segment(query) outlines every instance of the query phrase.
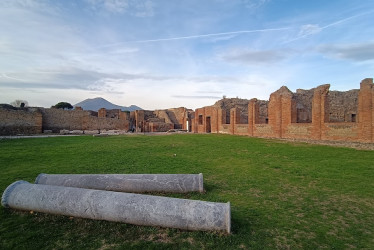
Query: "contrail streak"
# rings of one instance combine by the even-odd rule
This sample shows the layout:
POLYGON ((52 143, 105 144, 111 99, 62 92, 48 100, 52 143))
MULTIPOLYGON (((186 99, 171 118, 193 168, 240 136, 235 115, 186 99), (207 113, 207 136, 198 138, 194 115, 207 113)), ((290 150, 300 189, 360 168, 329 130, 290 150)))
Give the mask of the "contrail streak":
POLYGON ((133 43, 147 43, 154 42, 169 41, 180 40, 191 39, 195 39, 209 37, 227 35, 234 35, 248 33, 268 32, 285 30, 290 29, 292 29, 288 27, 285 27, 281 28, 266 29, 246 30, 229 32, 215 33, 197 35, 185 36, 180 37, 164 38, 154 39, 144 40, 140 40, 130 41, 112 44, 100 46, 100 48, 116 46, 124 44, 133 43))
MULTIPOLYGON (((319 28, 319 32, 318 33, 326 29, 327 28, 338 25, 351 19, 352 19, 369 14, 373 13, 374 11, 371 11, 367 12, 351 16, 337 21, 326 25, 319 28)), ((304 34, 304 35, 296 37, 296 38, 290 40, 283 43, 284 44, 288 43, 301 39, 310 35, 312 34, 304 34)))
POLYGON ((367 12, 351 16, 340 20, 335 22, 322 27, 321 29, 323 29, 333 26, 337 25, 351 19, 362 16, 373 13, 374 11, 371 11, 367 12))

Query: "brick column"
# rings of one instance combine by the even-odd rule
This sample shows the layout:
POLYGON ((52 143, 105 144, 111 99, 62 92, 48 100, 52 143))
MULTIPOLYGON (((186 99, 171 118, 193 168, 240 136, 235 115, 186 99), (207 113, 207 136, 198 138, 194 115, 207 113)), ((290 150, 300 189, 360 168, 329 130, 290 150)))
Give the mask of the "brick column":
POLYGON ((43 116, 41 112, 40 111, 36 111, 38 112, 35 112, 35 116, 36 122, 35 126, 36 128, 36 133, 42 133, 43 131, 43 116))
POLYGON ((269 103, 268 108, 268 122, 269 124, 272 128, 274 135, 274 137, 280 137, 281 117, 281 103, 280 96, 275 92, 270 95, 269 103))
POLYGON ((235 134, 235 108, 231 108, 233 109, 230 109, 230 132, 231 134, 235 134))
POLYGON ((191 125, 191 131, 189 132, 196 133, 195 122, 196 118, 192 118, 190 119, 191 125))
POLYGON ((222 109, 223 108, 218 108, 217 111, 217 124, 218 122, 217 128, 217 132, 218 134, 221 130, 221 129, 223 122, 227 121, 226 120, 226 118, 223 119, 223 115, 224 113, 222 109))
POLYGON ((280 89, 270 95, 270 98, 268 108, 269 125, 271 126, 274 134, 273 137, 281 138, 283 133, 284 133, 286 128, 291 121, 291 109, 292 93, 287 87, 283 86, 280 89), (284 119, 283 117, 284 114, 284 119))
POLYGON ((359 135, 359 139, 364 142, 372 142, 373 140, 374 127, 373 120, 374 113, 373 109, 374 105, 373 90, 373 78, 366 78, 360 83, 360 87, 358 105, 358 119, 359 135))
POLYGON ((314 94, 312 104, 312 132, 311 137, 312 139, 321 140, 322 134, 322 128, 325 122, 326 113, 325 110, 326 106, 325 103, 327 99, 327 94, 329 90, 330 84, 325 84, 327 85, 322 85, 318 87, 314 90, 314 94))
POLYGON ((215 133, 219 133, 220 125, 220 120, 219 109, 221 108, 216 108, 214 109, 215 117, 215 124, 216 128, 215 129, 215 133))
MULTIPOLYGON (((371 91, 372 95, 372 104, 371 108, 372 112, 371 116, 372 118, 372 135, 371 142, 374 142, 374 88, 373 86, 371 91)), ((371 82, 373 82, 373 79, 371 79, 371 82)))
POLYGON ((254 98, 249 101, 248 108, 248 132, 249 136, 253 136, 254 134, 254 127, 256 119, 256 114, 259 112, 256 112, 256 106, 258 107, 257 103, 257 99, 254 98))
POLYGON ((280 136, 282 139, 286 135, 288 127, 291 124, 292 120, 292 96, 293 96, 291 91, 286 91, 282 93, 281 98, 281 127, 280 136))
POLYGON ((235 129, 235 125, 240 124, 240 110, 237 108, 232 108, 230 111, 230 122, 232 130, 232 134, 235 134, 236 133, 235 129))

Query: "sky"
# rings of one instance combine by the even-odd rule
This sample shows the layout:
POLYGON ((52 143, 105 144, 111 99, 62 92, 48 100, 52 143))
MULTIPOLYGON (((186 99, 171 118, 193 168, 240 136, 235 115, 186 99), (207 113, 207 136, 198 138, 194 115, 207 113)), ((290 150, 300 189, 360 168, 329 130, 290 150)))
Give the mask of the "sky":
POLYGON ((292 91, 299 89, 309 89, 327 83, 331 84, 330 90, 344 91, 359 88, 360 81, 365 78, 373 78, 374 71, 374 1, 350 0, 315 0, 311 1, 291 0, 93 0, 0 0, 0 103, 9 103, 17 99, 26 100, 30 106, 49 107, 62 101, 74 104, 88 98, 102 97, 115 104, 125 106, 136 105, 148 110, 182 107, 194 109, 213 104, 224 96, 248 99, 254 98, 268 100, 270 94, 285 85, 292 91))

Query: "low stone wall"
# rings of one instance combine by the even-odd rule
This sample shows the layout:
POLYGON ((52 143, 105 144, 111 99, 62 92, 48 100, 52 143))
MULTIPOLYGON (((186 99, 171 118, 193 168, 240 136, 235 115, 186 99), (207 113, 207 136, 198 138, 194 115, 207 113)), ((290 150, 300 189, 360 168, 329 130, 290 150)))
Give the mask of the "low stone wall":
POLYGON ((172 129, 174 129, 174 125, 175 124, 171 123, 155 122, 151 122, 146 124, 145 132, 166 132, 172 129))
POLYGON ((230 132, 230 124, 222 124, 220 127, 219 133, 229 134, 230 132))
POLYGON ((343 123, 325 123, 323 127, 322 134, 322 139, 325 140, 329 140, 348 141, 355 141, 359 139, 358 136, 358 127, 356 123, 350 122, 347 122, 343 123))
POLYGON ((10 106, 6 106, 6 108, 0 106, 0 135, 34 134, 39 134, 45 131, 56 133, 60 133, 61 130, 65 130, 69 131, 78 130, 82 131, 89 130, 120 130, 129 131, 129 120, 121 119, 127 116, 118 116, 114 118, 102 117, 97 117, 97 113, 89 111, 77 110, 47 109, 49 108, 14 108, 10 106))
POLYGON ((283 136, 283 138, 296 139, 307 138, 311 136, 311 132, 312 126, 311 124, 299 123, 293 123, 289 125, 288 126, 286 132, 283 136))
POLYGON ((255 124, 254 126, 254 130, 253 135, 259 137, 274 137, 274 133, 272 127, 268 124, 255 124))
POLYGON ((236 124, 235 127, 235 134, 240 135, 248 135, 248 124, 236 124))
POLYGON ((121 117, 110 118, 106 117, 98 117, 94 115, 89 111, 79 110, 72 110, 52 109, 40 108, 41 112, 43 116, 43 130, 51 130, 57 134, 60 130, 109 130, 113 129, 124 130, 129 130, 129 120, 118 119, 121 117))

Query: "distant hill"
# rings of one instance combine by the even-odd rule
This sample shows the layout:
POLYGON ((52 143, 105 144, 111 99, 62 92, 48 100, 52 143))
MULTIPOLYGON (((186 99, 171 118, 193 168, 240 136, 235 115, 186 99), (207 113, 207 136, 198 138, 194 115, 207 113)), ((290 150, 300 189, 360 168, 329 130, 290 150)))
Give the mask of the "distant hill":
POLYGON ((101 108, 112 109, 120 109, 123 111, 128 111, 141 110, 143 109, 135 105, 128 106, 130 107, 116 105, 110 102, 103 98, 99 97, 91 99, 87 99, 78 103, 72 106, 75 106, 73 107, 79 106, 83 108, 84 110, 88 110, 97 111, 101 108))

